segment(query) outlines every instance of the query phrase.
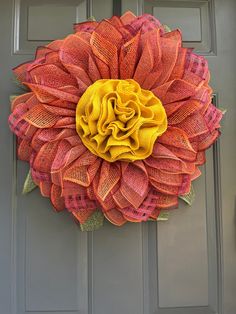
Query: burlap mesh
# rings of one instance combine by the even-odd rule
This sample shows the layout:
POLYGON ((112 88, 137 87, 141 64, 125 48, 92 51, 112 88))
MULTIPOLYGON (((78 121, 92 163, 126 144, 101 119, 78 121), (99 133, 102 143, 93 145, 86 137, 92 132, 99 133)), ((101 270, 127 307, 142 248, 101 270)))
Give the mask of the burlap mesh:
MULTIPOLYGON (((94 33, 98 34, 104 39, 106 39, 106 41, 113 45, 117 48, 121 48, 120 47, 123 42, 123 38, 121 33, 119 29, 119 26, 122 27, 122 23, 118 23, 118 21, 117 19, 113 17, 110 21, 108 20, 104 20, 100 22, 94 31, 94 33)), ((106 47, 107 51, 109 48, 110 47, 106 47)))
POLYGON ((185 70, 186 56, 189 50, 189 49, 181 47, 179 47, 177 56, 176 61, 169 78, 170 81, 177 79, 181 79, 183 77, 185 70))
POLYGON ((50 87, 57 88, 55 89, 62 87, 72 85, 72 86, 76 84, 76 80, 75 77, 64 71, 57 66, 53 64, 44 64, 32 68, 29 72, 32 78, 32 83, 37 84, 44 85, 50 87))
POLYGON ((89 55, 88 64, 88 74, 91 80, 94 82, 97 80, 101 79, 101 75, 95 61, 94 60, 91 55, 89 55))
POLYGON ((84 36, 69 35, 64 41, 59 53, 60 59, 64 65, 73 65, 78 66, 84 69, 85 70, 87 70, 87 62, 89 54, 91 54, 91 48, 89 44, 84 36))
POLYGON ((92 210, 94 209, 89 209, 87 206, 86 209, 82 209, 79 211, 72 211, 72 215, 73 215, 75 219, 81 223, 82 223, 86 222, 88 218, 93 214, 91 213, 94 213, 96 209, 92 210))
POLYGON ((192 145, 193 145, 200 151, 201 151, 205 150, 211 146, 218 137, 220 133, 218 130, 213 130, 215 131, 204 133, 206 134, 201 135, 198 137, 193 139, 192 141, 192 145))
POLYGON ((173 173, 169 173, 159 169, 146 166, 146 167, 149 177, 150 178, 157 182, 166 184, 170 184, 174 186, 180 186, 182 183, 182 175, 180 174, 173 173))
POLYGON ((33 125, 38 128, 49 128, 55 125, 55 124, 60 118, 61 117, 48 111, 45 108, 42 104, 38 104, 25 113, 23 117, 25 120, 33 125))
POLYGON ((128 221, 124 218, 124 217, 120 211, 114 208, 104 213, 105 217, 112 223, 115 225, 120 226, 121 226, 128 221))
POLYGON ((195 171, 190 177, 191 181, 192 181, 198 178, 201 174, 201 170, 197 167, 196 167, 195 171))
POLYGON ((174 127, 169 127, 167 131, 159 138, 159 143, 163 144, 164 145, 172 152, 178 157, 180 157, 184 156, 185 161, 186 160, 194 160, 196 156, 196 152, 192 147, 188 137, 186 133, 182 130, 178 128, 174 127), (177 150, 178 151, 179 151, 178 155, 176 155, 177 150))
POLYGON ((126 26, 130 31, 133 35, 139 31, 140 30, 142 34, 144 34, 153 30, 160 27, 161 29, 161 24, 156 18, 149 14, 142 14, 144 15, 134 18, 136 19, 131 19, 130 24, 126 24, 126 26))
POLYGON ((144 165, 142 161, 134 161, 136 162, 125 164, 124 162, 122 165, 122 173, 120 190, 123 195, 130 203, 134 208, 137 208, 142 203, 146 196, 148 192, 148 176, 144 165))
POLYGON ((189 116, 184 120, 180 123, 175 126, 184 131, 188 138, 189 139, 205 133, 209 130, 208 129, 206 122, 203 117, 199 112, 195 112, 194 115, 189 116))
POLYGON ((148 40, 143 50, 139 60, 133 77, 135 81, 136 81, 142 86, 144 81, 146 77, 154 66, 154 61, 155 61, 153 57, 151 43, 150 44, 148 40))
MULTIPOLYGON (((183 100, 185 101, 181 101, 170 103, 165 105, 165 110, 168 118, 173 114, 179 110, 179 108, 187 102, 191 101, 189 100, 183 100)), ((168 122, 169 124, 169 121, 168 122)))
MULTIPOLYGON (((151 61, 153 66, 145 69, 146 75, 144 79, 142 84, 142 88, 149 90, 153 88, 158 80, 161 74, 161 70, 164 66, 164 64, 165 60, 163 60, 162 55, 161 44, 160 40, 161 34, 161 30, 159 29, 155 29, 151 32, 146 34, 146 36, 144 37, 142 42, 145 47, 148 44, 151 49, 150 53, 151 53, 149 62, 151 61)), ((140 64, 141 62, 141 57, 140 59, 138 55, 139 62, 137 63, 140 64)), ((144 57, 144 52, 143 50, 142 57, 144 57)), ((142 47, 138 49, 142 51, 142 47)))
POLYGON ((29 161, 30 159, 31 153, 32 155, 33 150, 30 144, 30 141, 25 139, 24 139, 20 141, 19 140, 18 151, 18 156, 21 160, 25 161, 29 161))
POLYGON ((100 22, 87 22, 73 25, 76 33, 61 40, 57 40, 36 50, 35 60, 22 64, 13 70, 18 80, 25 84, 31 91, 15 98, 12 104, 12 113, 9 118, 10 129, 19 137, 18 152, 19 158, 29 161, 33 180, 40 188, 42 195, 50 197, 54 208, 58 211, 67 208, 77 220, 83 223, 100 207, 108 220, 119 226, 128 221, 144 221, 151 218, 156 220, 161 210, 178 207, 178 196, 189 192, 191 184, 200 174, 199 166, 205 163, 205 151, 218 137, 222 113, 211 104, 212 89, 208 86, 209 72, 207 62, 204 58, 193 53, 191 49, 181 47, 181 35, 179 31, 166 32, 158 20, 147 14, 137 17, 128 11, 120 18, 116 17, 100 22), (151 156, 143 161, 130 163, 117 161, 111 164, 89 152, 82 142, 75 129, 75 111, 78 101, 89 85, 102 78, 117 78, 124 79, 133 78, 141 84, 141 88, 150 89, 163 103, 168 119, 168 129, 156 142, 151 156))
POLYGON ((51 170, 51 166, 56 154, 58 147, 58 142, 47 142, 49 143, 45 143, 38 152, 36 156, 34 161, 33 166, 36 170, 44 172, 49 172, 49 174, 51 170))
POLYGON ((42 196, 46 197, 50 197, 51 195, 51 191, 52 185, 51 181, 40 181, 39 185, 40 191, 42 195, 42 196))
POLYGON ((192 174, 195 170, 195 164, 181 160, 180 158, 172 159, 174 158, 169 159, 169 158, 152 159, 152 160, 148 158, 148 161, 146 161, 146 164, 151 165, 151 167, 162 170, 166 172, 174 173, 177 174, 181 174, 185 173, 188 174, 192 174))
POLYGON ((44 60, 46 55, 54 50, 51 49, 51 48, 43 46, 40 46, 36 48, 35 57, 35 59, 40 60, 41 58, 42 62, 44 60))
POLYGON ((179 195, 186 194, 189 192, 191 184, 191 181, 190 176, 186 175, 183 175, 182 178, 182 182, 181 186, 177 186, 160 183, 150 179, 150 181, 153 187, 159 192, 164 194, 173 195, 179 195))
POLYGON ((116 189, 118 190, 114 192, 113 197, 114 200, 116 204, 117 207, 118 205, 118 208, 125 208, 130 206, 130 203, 126 198, 121 192, 120 189, 116 189))
POLYGON ((103 212, 106 212, 114 208, 117 208, 116 204, 114 200, 112 192, 107 195, 107 197, 103 200, 98 198, 99 203, 101 206, 103 212))
POLYGON ((164 105, 170 103, 182 100, 184 100, 194 95, 196 87, 186 81, 178 79, 175 80, 171 81, 159 86, 154 89, 152 89, 152 92, 161 100, 164 105))
POLYGON ((54 208, 58 211, 63 211, 65 208, 65 201, 63 196, 62 195, 62 191, 60 186, 53 184, 52 183, 51 190, 51 196, 50 196, 52 204, 53 204, 54 208))
POLYGON ((195 163, 197 165, 203 165, 206 161, 205 151, 198 151, 195 163))
POLYGON ((123 79, 127 79, 131 77, 133 77, 135 69, 139 54, 139 51, 140 33, 139 33, 133 37, 126 43, 121 47, 119 65, 120 63, 120 78, 123 79))
POLYGON ((31 173, 33 181, 38 185, 41 183, 39 182, 51 182, 51 177, 49 173, 42 172, 37 170, 32 167, 34 166, 31 166, 31 173))
POLYGON ((111 77, 115 79, 118 78, 119 73, 118 72, 118 54, 116 46, 111 44, 97 33, 93 33, 91 37, 91 40, 92 50, 95 56, 98 67, 100 72, 102 76, 102 78, 109 78, 111 77))
POLYGON ((27 102, 34 94, 31 92, 27 93, 26 93, 19 96, 15 97, 11 104, 11 110, 14 111, 19 104, 23 104, 27 103, 27 102))
POLYGON ((99 181, 97 189, 97 193, 98 197, 102 200, 104 200, 114 187, 120 180, 121 173, 120 168, 118 163, 118 165, 114 163, 109 163, 105 161, 102 162, 102 163, 99 181))
POLYGON ((121 23, 124 25, 130 25, 136 18, 136 17, 132 12, 128 11, 129 12, 125 12, 120 18, 121 23))
POLYGON ((72 102, 77 104, 79 100, 79 96, 80 94, 78 89, 69 86, 61 88, 63 87, 57 89, 42 85, 36 84, 27 83, 27 85, 35 94, 40 102, 45 103, 50 103, 58 99, 65 101, 72 102))
POLYGON ((181 35, 179 31, 174 31, 165 34, 159 38, 161 54, 157 55, 161 59, 158 63, 158 65, 156 68, 156 78, 153 82, 153 85, 149 87, 152 89, 157 87, 163 84, 168 81, 170 77, 174 67, 177 61, 178 54, 180 43, 181 45, 181 35))
POLYGON ((87 22, 77 23, 79 24, 75 23, 74 26, 75 33, 76 32, 85 32, 92 33, 97 26, 98 24, 98 22, 94 21, 85 21, 87 22))
POLYGON ((64 128, 75 130, 76 125, 75 118, 73 117, 64 117, 59 120, 58 120, 54 126, 54 127, 62 129, 66 129, 64 128))
MULTIPOLYGON (((193 114, 201 108, 201 104, 198 102, 194 100, 190 100, 185 102, 178 108, 178 110, 168 117, 168 124, 170 125, 174 125, 182 123, 186 118, 193 114)), ((191 116, 190 118, 192 118, 191 116)))
POLYGON ((86 209, 91 210, 91 211, 96 209, 96 203, 93 201, 89 200, 89 198, 85 195, 87 194, 73 194, 69 195, 66 195, 65 198, 65 202, 66 206, 69 211, 78 212, 79 212, 86 209))

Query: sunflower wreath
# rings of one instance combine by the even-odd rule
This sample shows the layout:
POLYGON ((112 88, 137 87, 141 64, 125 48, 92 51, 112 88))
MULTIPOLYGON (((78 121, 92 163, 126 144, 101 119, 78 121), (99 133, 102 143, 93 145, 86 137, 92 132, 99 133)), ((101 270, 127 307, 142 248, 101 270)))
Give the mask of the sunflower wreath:
POLYGON ((104 216, 113 224, 120 226, 128 221, 136 222, 165 219, 165 210, 178 207, 178 199, 183 198, 186 202, 191 203, 193 192, 191 182, 201 174, 199 166, 205 163, 205 151, 218 137, 222 112, 212 104, 212 90, 208 84, 210 76, 206 59, 193 53, 191 49, 182 47, 181 31, 177 30, 171 31, 152 16, 147 14, 138 17, 128 12, 119 18, 115 16, 100 22, 90 21, 73 25, 75 32, 64 39, 54 41, 36 51, 35 60, 22 64, 13 70, 18 80, 30 91, 14 98, 9 123, 11 130, 18 136, 18 155, 21 160, 28 161, 30 165, 30 171, 25 183, 24 192, 31 190, 35 185, 39 187, 42 195, 51 199, 52 204, 56 211, 68 210, 80 223, 83 230, 92 230, 101 226, 104 216))

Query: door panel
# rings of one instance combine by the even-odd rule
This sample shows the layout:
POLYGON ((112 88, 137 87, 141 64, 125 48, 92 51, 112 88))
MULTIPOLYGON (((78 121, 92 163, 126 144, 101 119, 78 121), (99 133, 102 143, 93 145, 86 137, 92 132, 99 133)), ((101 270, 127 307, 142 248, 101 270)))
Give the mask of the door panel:
POLYGON ((44 45, 49 41, 62 38, 72 32, 73 23, 85 21, 90 10, 85 0, 67 0, 69 1, 61 0, 56 1, 44 0, 15 0, 13 7, 13 21, 14 25, 13 40, 13 53, 17 55, 22 55, 26 54, 30 55, 34 55, 36 47, 44 45))
POLYGON ((0 314, 53 313, 67 314, 71 313, 90 314, 151 314, 203 314, 210 313, 235 314, 236 310, 235 294, 236 288, 236 266, 234 211, 236 181, 234 172, 235 149, 233 145, 235 130, 235 106, 233 107, 236 94, 235 85, 236 64, 234 60, 235 42, 230 39, 234 38, 235 21, 235 2, 231 0, 222 1, 218 0, 152 1, 130 0, 115 1, 57 0, 16 0, 12 3, 4 0, 0 2, 1 29, 4 30, 0 54, 3 65, 0 80, 2 111, 0 128, 1 132, 0 143, 3 148, 1 154, 0 193, 1 197, 0 228, 0 314), (21 92, 12 82, 10 69, 20 63, 33 57, 35 48, 57 38, 61 38, 72 31, 72 23, 85 21, 90 16, 100 19, 129 10, 137 14, 151 13, 171 27, 184 27, 184 46, 193 46, 198 53, 204 54, 208 58, 212 75, 211 81, 215 94, 214 101, 229 110, 222 125, 224 132, 221 140, 207 153, 207 164, 202 170, 202 176, 194 184, 196 198, 192 208, 181 202, 178 210, 173 211, 168 222, 133 224, 128 224, 121 228, 117 228, 107 222, 102 229, 92 233, 82 233, 67 213, 54 213, 49 200, 42 197, 37 189, 25 197, 21 195, 22 186, 28 169, 27 164, 16 160, 15 141, 8 128, 7 123, 9 95, 21 92), (224 244, 224 256, 221 250, 224 244))
POLYGON ((145 13, 149 13, 157 17, 162 23, 167 25, 172 29, 178 28, 182 30, 184 46, 189 47, 194 47, 196 52, 200 53, 202 55, 214 55, 216 52, 216 39, 215 16, 215 11, 214 2, 206 0, 200 1, 195 1, 167 0, 162 1, 156 0, 152 0, 150 1, 144 1, 144 9, 145 13))
POLYGON ((159 307, 166 307, 197 306, 204 306, 208 305, 208 266, 207 241, 206 203, 204 197, 199 199, 199 193, 204 196, 206 192, 205 179, 205 173, 199 178, 194 186, 198 194, 196 202, 189 208, 185 205, 181 203, 179 210, 174 211, 171 215, 171 219, 166 223, 158 224, 157 232, 158 240, 158 274, 159 296, 159 307))

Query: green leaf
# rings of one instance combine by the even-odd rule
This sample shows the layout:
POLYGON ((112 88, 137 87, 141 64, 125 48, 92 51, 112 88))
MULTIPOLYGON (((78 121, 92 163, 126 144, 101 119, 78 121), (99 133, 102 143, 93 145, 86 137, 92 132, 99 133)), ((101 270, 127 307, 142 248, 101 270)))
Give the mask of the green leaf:
POLYGON ((15 75, 12 79, 13 83, 15 84, 21 89, 25 91, 29 91, 29 88, 21 83, 15 75))
POLYGON ((167 221, 169 218, 169 212, 165 211, 161 211, 161 212, 157 218, 157 221, 167 221))
POLYGON ((31 175, 31 171, 29 171, 25 181, 24 184, 22 194, 24 194, 24 195, 29 193, 34 190, 37 186, 34 182, 31 175))
POLYGON ((12 104, 12 103, 16 97, 20 96, 18 95, 10 95, 9 99, 11 104, 12 104))
POLYGON ((165 32, 168 33, 166 32, 171 32, 171 30, 167 25, 163 24, 162 26, 163 26, 165 32))
POLYGON ((222 112, 223 116, 227 111, 227 109, 221 107, 217 108, 222 112))
POLYGON ((184 195, 180 195, 179 198, 181 199, 189 205, 191 206, 192 205, 195 198, 195 193, 193 187, 193 185, 191 185, 191 188, 189 193, 184 195))
POLYGON ((96 21, 95 17, 93 16, 91 16, 86 20, 91 21, 96 21))
POLYGON ((96 210, 87 220, 85 223, 81 223, 80 226, 82 231, 93 231, 98 229, 103 226, 104 216, 101 210, 96 210))

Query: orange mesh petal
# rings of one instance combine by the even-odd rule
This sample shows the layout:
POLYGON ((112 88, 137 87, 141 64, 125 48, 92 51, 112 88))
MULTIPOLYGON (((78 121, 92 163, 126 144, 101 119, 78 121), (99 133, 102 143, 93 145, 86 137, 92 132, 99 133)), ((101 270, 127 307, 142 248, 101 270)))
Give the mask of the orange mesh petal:
POLYGON ((136 81, 142 86, 143 83, 147 75, 152 71, 154 64, 154 59, 153 52, 151 44, 148 40, 142 52, 142 54, 137 65, 133 78, 136 81))
POLYGON ((196 112, 190 116, 188 116, 180 123, 175 126, 182 130, 183 130, 188 138, 189 139, 208 132, 208 127, 205 120, 200 112, 196 112))
MULTIPOLYGON (((178 197, 176 196, 163 194, 158 192, 156 193, 157 199, 157 209, 168 209, 178 205, 178 197)), ((156 211, 151 214, 152 219, 153 218, 157 218, 156 213, 157 215, 156 211)))
POLYGON ((169 173, 159 169, 146 166, 147 172, 149 176, 149 178, 157 182, 170 185, 177 186, 181 186, 182 182, 183 179, 181 174, 169 173))
POLYGON ((185 150, 188 155, 187 158, 194 159, 196 155, 196 153, 192 147, 187 135, 184 131, 178 128, 174 127, 168 127, 167 131, 159 138, 159 143, 167 145, 171 147, 174 147, 179 149, 180 150, 185 150))
POLYGON ((101 168, 100 177, 97 189, 97 195, 100 199, 104 201, 107 196, 111 191, 116 184, 120 181, 121 172, 120 169, 119 164, 113 163, 109 163, 103 160, 101 168))
POLYGON ((79 211, 72 211, 72 214, 75 218, 77 220, 81 223, 87 222, 86 221, 92 214, 95 210, 93 209, 87 210, 89 209, 82 209, 79 211))
POLYGON ((116 204, 119 208, 124 208, 130 206, 131 206, 131 204, 123 195, 120 190, 119 188, 117 191, 113 193, 113 198, 116 204))
POLYGON ((95 61, 94 60, 91 55, 89 55, 88 62, 88 74, 91 80, 94 82, 97 80, 101 79, 101 75, 95 61))
POLYGON ((172 72, 169 78, 170 82, 172 80, 184 78, 183 77, 185 71, 185 67, 187 52, 190 50, 187 48, 179 47, 178 53, 177 57, 176 62, 172 70, 172 72))
POLYGON ((120 79, 125 79, 132 78, 135 70, 135 68, 137 61, 138 56, 138 52, 140 37, 140 33, 138 33, 135 37, 131 38, 131 40, 127 42, 121 47, 120 56, 120 61, 119 59, 120 65, 119 64, 120 69, 120 79))
POLYGON ((142 203, 147 194, 148 190, 148 176, 144 165, 142 161, 136 161, 132 163, 122 163, 122 170, 121 185, 120 190, 124 197, 136 208, 142 203))
POLYGON ((101 73, 102 77, 103 78, 107 78, 111 77, 115 79, 116 78, 118 78, 118 54, 117 47, 99 34, 94 32, 91 37, 91 44, 92 50, 94 54, 96 57, 96 62, 98 66, 99 72, 101 73), (108 68, 109 70, 109 77, 108 74, 108 68))
POLYGON ((88 73, 82 68, 83 67, 67 64, 65 64, 66 67, 69 72, 75 77, 77 81, 77 85, 81 88, 83 87, 83 91, 89 86, 92 84, 91 78, 90 80, 88 73))
POLYGON ((14 99, 11 104, 11 110, 14 111, 19 104, 24 103, 35 94, 31 93, 33 92, 28 92, 30 93, 26 93, 18 96, 14 98, 14 99))
POLYGON ((40 181, 39 185, 40 191, 42 195, 42 196, 46 197, 50 197, 51 193, 52 183, 49 181, 40 181))
POLYGON ((75 89, 75 90, 70 89, 72 88, 66 88, 64 89, 65 91, 53 88, 46 86, 36 84, 32 84, 28 83, 26 85, 33 91, 39 100, 43 103, 49 103, 57 99, 58 98, 64 101, 75 102, 73 103, 78 103, 79 99, 79 91, 75 89), (73 94, 77 92, 77 95, 73 94))
POLYGON ((56 155, 57 150, 58 146, 58 142, 47 142, 49 143, 45 143, 40 149, 36 155, 36 156, 33 163, 34 170, 35 169, 42 172, 49 173, 50 173, 51 169, 52 163, 56 155))
POLYGON ((97 157, 89 152, 90 151, 87 151, 82 155, 65 171, 64 176, 64 180, 68 180, 86 187, 90 185, 94 175, 95 175, 97 170, 98 170, 99 164, 98 162, 94 165, 96 165, 95 169, 92 169, 93 175, 92 177, 89 171, 89 166, 93 165, 96 161, 97 157))
POLYGON ((87 70, 87 63, 88 57, 91 52, 91 48, 88 42, 81 36, 73 35, 69 35, 64 41, 60 49, 59 56, 62 63, 68 65, 75 65, 87 70))
POLYGON ((104 216, 113 224, 119 226, 120 226, 124 225, 127 221, 124 217, 121 212, 116 209, 112 209, 106 212, 104 212, 104 216))
POLYGON ((76 85, 76 81, 74 77, 64 71, 55 65, 53 64, 42 64, 44 65, 39 65, 29 70, 29 74, 30 74, 32 78, 32 82, 36 84, 48 86, 53 88, 57 88, 62 87, 70 85, 76 85))
POLYGON ((126 12, 122 15, 120 19, 123 24, 126 25, 130 24, 133 20, 134 22, 136 18, 136 14, 135 16, 131 11, 128 11, 126 12))
POLYGON ((171 81, 164 84, 155 88, 156 89, 152 89, 152 92, 161 100, 164 105, 170 103, 178 101, 187 99, 192 96, 194 95, 196 88, 195 86, 183 80, 176 79, 176 80, 171 81))
POLYGON ((196 169, 194 173, 192 174, 190 178, 191 178, 191 182, 192 181, 198 178, 201 174, 201 172, 199 168, 197 166, 196 169))
POLYGON ((98 22, 94 21, 87 21, 85 22, 79 23, 75 23, 74 26, 74 31, 77 32, 85 31, 87 32, 91 32, 95 29, 98 24, 98 22))
POLYGON ((30 145, 30 141, 25 139, 24 139, 20 141, 18 148, 18 158, 25 161, 29 161, 33 151, 32 147, 30 145))
MULTIPOLYGON (((190 100, 185 102, 178 108, 178 110, 168 117, 168 124, 171 125, 175 125, 183 122, 183 120, 184 120, 192 114, 199 110, 201 108, 201 104, 198 101, 194 100, 190 100)), ((192 117, 191 118, 192 120, 192 117)))
POLYGON ((61 187, 54 184, 52 184, 51 191, 51 196, 50 194, 52 204, 56 211, 63 211, 65 208, 65 204, 64 197, 62 197, 62 192, 61 187))
POLYGON ((152 83, 156 84, 153 86, 159 86, 164 83, 168 81, 170 76, 177 61, 178 54, 181 43, 181 33, 177 30, 170 32, 164 34, 160 39, 161 59, 156 72, 157 76, 157 79, 152 83))
POLYGON ((180 187, 171 185, 169 185, 157 182, 151 179, 150 181, 152 185, 155 189, 161 193, 175 196, 189 193, 191 185, 191 180, 190 176, 187 176, 187 175, 183 177, 182 185, 180 187))
POLYGON ((27 112, 24 114, 23 118, 31 124, 38 128, 49 128, 55 125, 55 124, 60 118, 60 116, 58 116, 46 110, 44 106, 40 104, 33 107, 27 112))

